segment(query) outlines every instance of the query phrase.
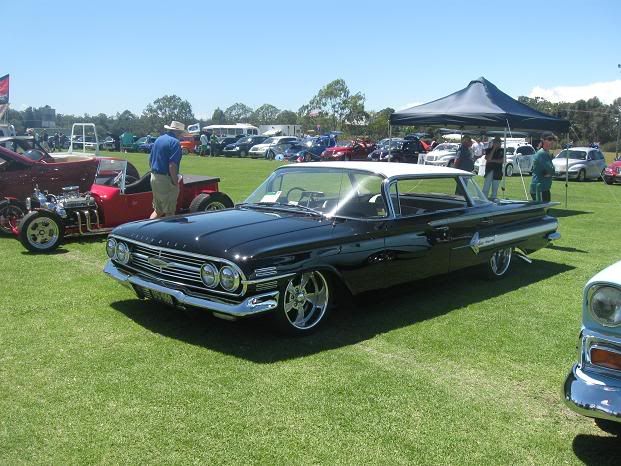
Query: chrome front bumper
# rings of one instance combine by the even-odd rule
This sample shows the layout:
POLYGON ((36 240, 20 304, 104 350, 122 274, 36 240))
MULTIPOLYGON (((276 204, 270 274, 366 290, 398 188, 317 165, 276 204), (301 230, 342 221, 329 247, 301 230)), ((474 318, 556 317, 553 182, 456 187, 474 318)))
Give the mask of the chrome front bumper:
POLYGON ((262 313, 273 310, 278 306, 279 292, 275 291, 252 296, 239 303, 233 303, 220 300, 214 297, 205 298, 201 298, 189 295, 180 290, 167 287, 147 280, 140 277, 128 274, 118 269, 112 261, 109 259, 104 268, 105 273, 125 286, 133 290, 139 298, 140 296, 136 287, 146 289, 171 296, 174 300, 175 305, 183 307, 188 306, 200 308, 234 317, 243 317, 262 313))
POLYGON ((621 380, 593 373, 585 373, 576 363, 566 379, 563 388, 565 404, 571 409, 576 412, 587 417, 596 418, 619 422, 621 423, 621 380))

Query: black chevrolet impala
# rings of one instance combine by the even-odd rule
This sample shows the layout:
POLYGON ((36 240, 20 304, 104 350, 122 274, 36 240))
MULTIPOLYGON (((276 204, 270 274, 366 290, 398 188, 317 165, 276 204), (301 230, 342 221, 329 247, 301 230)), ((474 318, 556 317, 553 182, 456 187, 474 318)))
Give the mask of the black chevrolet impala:
POLYGON ((112 231, 106 245, 109 260, 103 271, 134 290, 138 297, 160 301, 176 307, 192 306, 208 310, 220 317, 231 319, 268 312, 280 328, 290 333, 304 334, 313 331, 325 320, 338 290, 348 296, 473 266, 482 266, 493 279, 508 274, 513 256, 525 257, 559 237, 557 220, 547 215, 550 203, 508 201, 493 203, 486 199, 469 173, 449 168, 395 163, 381 164, 369 162, 321 162, 279 167, 241 204, 232 209, 124 224, 112 231))

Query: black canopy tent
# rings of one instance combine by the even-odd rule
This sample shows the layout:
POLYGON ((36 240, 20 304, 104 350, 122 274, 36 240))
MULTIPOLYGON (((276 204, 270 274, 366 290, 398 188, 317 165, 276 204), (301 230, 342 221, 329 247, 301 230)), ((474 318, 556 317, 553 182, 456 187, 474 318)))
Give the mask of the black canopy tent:
POLYGON ((486 79, 482 77, 470 82, 466 88, 444 97, 431 102, 395 112, 390 117, 390 125, 397 125, 417 126, 424 125, 435 125, 488 128, 493 127, 528 130, 547 130, 561 132, 567 132, 569 128, 569 121, 551 116, 533 109, 507 95, 486 79))
POLYGON ((506 137, 506 131, 521 130, 554 131, 568 134, 570 124, 568 120, 561 119, 538 111, 510 97, 485 78, 481 77, 470 82, 467 87, 445 97, 420 105, 395 112, 390 117, 390 126, 452 126, 460 129, 471 128, 477 128, 482 133, 487 133, 487 128, 504 128, 506 137))

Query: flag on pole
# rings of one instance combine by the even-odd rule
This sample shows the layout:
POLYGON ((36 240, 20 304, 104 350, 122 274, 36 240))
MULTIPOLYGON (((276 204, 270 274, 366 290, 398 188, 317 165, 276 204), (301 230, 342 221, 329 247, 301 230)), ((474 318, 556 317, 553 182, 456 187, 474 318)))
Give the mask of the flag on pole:
POLYGON ((9 102, 9 76, 8 74, 0 78, 0 104, 8 104, 9 102))

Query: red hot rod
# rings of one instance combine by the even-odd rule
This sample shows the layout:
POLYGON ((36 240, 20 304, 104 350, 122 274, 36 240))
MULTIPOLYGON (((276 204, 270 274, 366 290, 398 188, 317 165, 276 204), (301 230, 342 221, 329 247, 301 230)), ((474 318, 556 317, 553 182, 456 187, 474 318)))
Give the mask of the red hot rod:
MULTIPOLYGON (((98 235, 107 233, 117 226, 132 221, 148 219, 152 211, 152 195, 149 172, 139 179, 127 174, 137 172, 134 166, 122 159, 100 159, 95 181, 88 192, 81 192, 77 186, 64 187, 60 195, 44 194, 37 188, 32 196, 26 199, 26 207, 30 212, 21 219, 18 227, 13 229, 24 246, 32 252, 46 252, 57 248, 65 237, 98 235)), ((180 192, 177 205, 177 213, 183 213, 225 209, 234 206, 233 201, 225 194, 218 191, 219 178, 206 176, 183 175, 180 179, 180 192)))

